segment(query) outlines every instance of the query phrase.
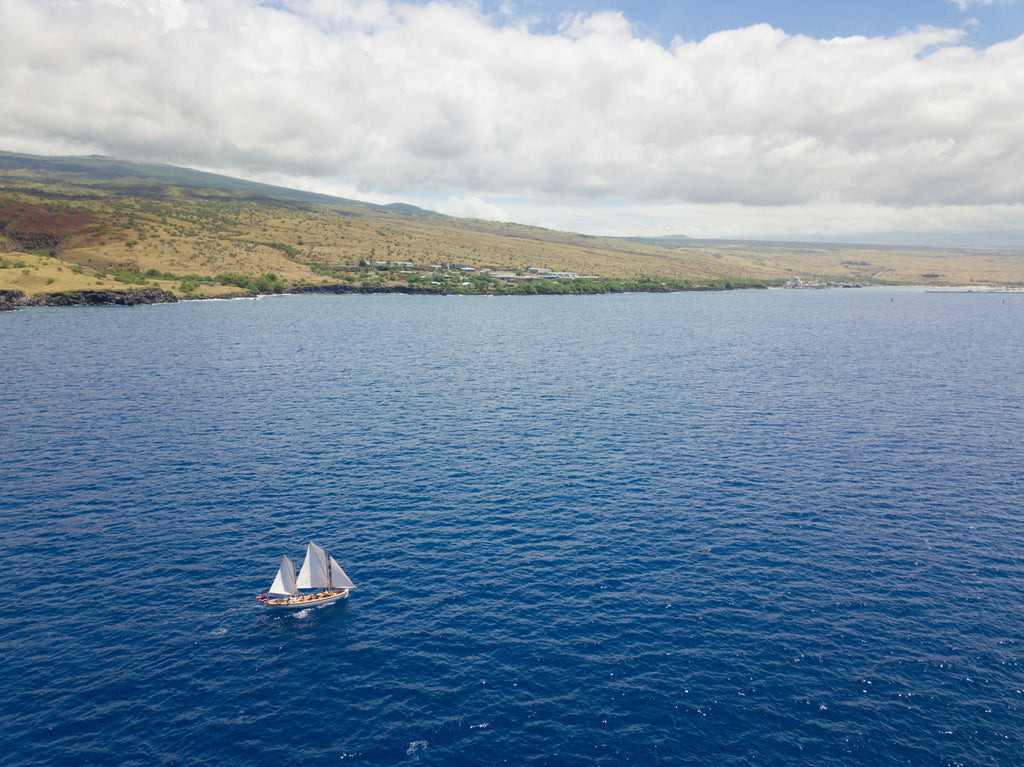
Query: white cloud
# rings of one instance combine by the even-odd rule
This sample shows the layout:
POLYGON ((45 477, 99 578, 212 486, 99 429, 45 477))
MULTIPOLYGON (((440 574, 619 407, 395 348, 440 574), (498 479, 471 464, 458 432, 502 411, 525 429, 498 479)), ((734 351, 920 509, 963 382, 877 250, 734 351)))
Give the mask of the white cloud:
POLYGON ((956 6, 961 12, 965 12, 974 6, 983 7, 988 6, 993 4, 994 0, 947 0, 951 3, 956 6))
POLYGON ((957 30, 924 28, 887 38, 811 39, 761 25, 717 33, 699 42, 676 40, 668 47, 637 37, 622 13, 602 13, 568 18, 556 34, 536 33, 525 21, 485 16, 473 4, 436 2, 421 6, 375 0, 282 0, 273 4, 235 0, 0 0, 0 148, 86 148, 97 152, 195 165, 238 174, 308 179, 307 187, 348 188, 377 197, 451 199, 450 209, 511 211, 504 200, 623 201, 623 220, 642 221, 636 211, 717 211, 732 219, 784 217, 783 209, 843 210, 888 226, 884 211, 915 211, 983 209, 1002 212, 1024 199, 1024 90, 1024 37, 979 50, 963 44, 957 30))
POLYGON ((997 4, 1004 6, 1013 6, 1019 4, 1019 0, 949 0, 947 1, 956 6, 962 12, 966 12, 975 7, 986 7, 997 4))

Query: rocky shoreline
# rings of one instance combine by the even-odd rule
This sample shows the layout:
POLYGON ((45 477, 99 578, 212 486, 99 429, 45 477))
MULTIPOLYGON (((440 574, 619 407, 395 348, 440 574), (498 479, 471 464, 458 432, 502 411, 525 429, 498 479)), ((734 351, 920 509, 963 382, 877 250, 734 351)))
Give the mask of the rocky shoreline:
MULTIPOLYGON (((28 307, 107 306, 135 306, 177 302, 185 300, 204 300, 248 297, 252 298, 262 295, 246 291, 215 296, 179 297, 168 291, 154 287, 120 290, 81 290, 30 296, 18 290, 0 290, 0 311, 8 311, 28 307)), ((374 286, 343 284, 323 284, 319 285, 298 285, 285 290, 284 294, 381 294, 444 295, 460 292, 451 290, 440 291, 425 287, 400 285, 374 286)), ((695 291, 711 291, 740 289, 751 286, 716 287, 706 286, 695 286, 682 290, 695 291)))
POLYGON ((30 296, 20 291, 10 290, 0 290, 0 311, 11 310, 27 307, 80 306, 134 306, 176 302, 180 299, 170 292, 158 288, 148 287, 129 290, 85 290, 30 296))
MULTIPOLYGON (((0 311, 8 311, 28 307, 105 306, 135 306, 178 302, 184 300, 197 300, 254 297, 259 294, 243 292, 208 297, 182 298, 160 288, 148 287, 126 290, 85 290, 29 296, 21 291, 11 290, 0 290, 0 311)), ((358 286, 343 284, 312 286, 295 286, 284 292, 291 294, 345 294, 349 293, 362 294, 393 293, 424 294, 436 294, 436 292, 421 288, 401 286, 358 286)))

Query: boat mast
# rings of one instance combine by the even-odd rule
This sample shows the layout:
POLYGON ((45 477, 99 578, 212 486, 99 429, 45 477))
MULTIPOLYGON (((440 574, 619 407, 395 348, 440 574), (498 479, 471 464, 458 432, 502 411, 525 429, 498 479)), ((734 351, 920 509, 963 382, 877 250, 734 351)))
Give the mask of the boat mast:
POLYGON ((328 581, 327 588, 329 594, 332 591, 331 578, 330 557, 329 552, 325 549, 325 566, 327 570, 328 577, 328 581))
POLYGON ((295 594, 289 597, 293 599, 298 597, 298 591, 296 575, 294 562, 291 562, 290 564, 292 579, 292 583, 296 585, 294 585, 295 594))

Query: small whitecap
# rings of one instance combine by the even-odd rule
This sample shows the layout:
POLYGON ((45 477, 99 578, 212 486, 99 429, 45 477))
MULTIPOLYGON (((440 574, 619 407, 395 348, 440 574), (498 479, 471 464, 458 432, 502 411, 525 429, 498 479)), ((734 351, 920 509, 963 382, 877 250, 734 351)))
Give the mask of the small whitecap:
POLYGON ((424 740, 410 742, 406 752, 409 757, 427 748, 428 743, 424 740))

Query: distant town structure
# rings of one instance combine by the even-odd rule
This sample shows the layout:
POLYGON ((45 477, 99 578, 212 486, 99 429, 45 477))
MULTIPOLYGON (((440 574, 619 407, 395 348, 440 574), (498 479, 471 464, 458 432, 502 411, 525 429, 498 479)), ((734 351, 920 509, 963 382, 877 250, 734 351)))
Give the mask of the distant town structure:
MULTIPOLYGON (((600 276, 583 275, 567 271, 555 271, 540 267, 528 267, 524 270, 509 266, 487 266, 475 267, 463 264, 446 263, 422 265, 410 262, 376 260, 369 263, 379 268, 411 270, 402 273, 425 269, 437 272, 460 272, 466 274, 477 273, 491 278, 510 282, 548 279, 549 280, 600 280, 600 276)), ((430 284, 439 284, 435 281, 430 284)), ((472 283, 461 283, 465 285, 472 283)))
POLYGON ((816 289, 839 288, 859 288, 864 287, 866 283, 860 282, 851 282, 817 281, 811 280, 805 282, 799 277, 793 276, 783 286, 784 288, 801 289, 816 289))
POLYGON ((572 272, 552 272, 543 272, 540 274, 541 278, 554 279, 578 279, 579 275, 572 272))

